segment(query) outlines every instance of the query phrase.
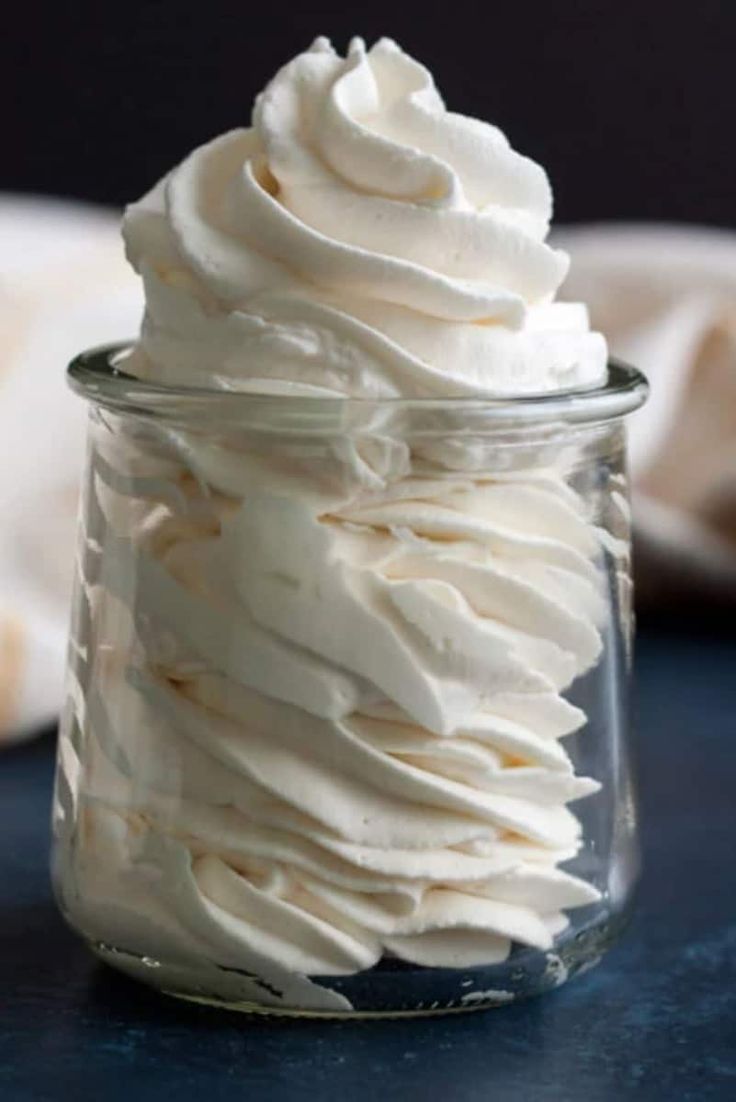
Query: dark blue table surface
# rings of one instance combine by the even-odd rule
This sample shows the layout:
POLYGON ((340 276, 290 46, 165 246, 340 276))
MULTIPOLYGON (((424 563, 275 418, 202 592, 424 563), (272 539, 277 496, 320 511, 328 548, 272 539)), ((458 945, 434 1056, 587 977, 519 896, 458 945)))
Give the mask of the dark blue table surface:
POLYGON ((182 1004, 144 989, 93 962, 54 910, 47 878, 47 822, 53 766, 53 737, 2 754, 0 764, 0 1101, 61 1100, 141 1101, 166 1099, 351 1100, 574 1102, 629 1098, 681 1102, 736 1098, 736 649, 733 635, 680 637, 661 630, 642 632, 638 652, 638 722, 645 870, 637 911, 627 935, 598 968, 553 993, 525 1003, 469 1015, 413 1021, 323 1023, 264 1020, 182 1004))

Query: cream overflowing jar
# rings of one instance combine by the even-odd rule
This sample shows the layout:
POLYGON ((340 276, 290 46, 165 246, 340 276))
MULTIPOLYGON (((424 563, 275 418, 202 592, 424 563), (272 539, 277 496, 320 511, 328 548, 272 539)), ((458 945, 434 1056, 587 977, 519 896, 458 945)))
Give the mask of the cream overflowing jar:
POLYGON ((589 330, 583 306, 552 301, 567 260, 544 243, 551 206, 546 176, 493 127, 446 112, 428 73, 388 41, 367 50, 357 41, 345 60, 320 41, 280 72, 256 103, 253 129, 233 132, 194 153, 125 216, 129 256, 144 278, 148 308, 138 344, 84 353, 71 366, 71 384, 90 404, 90 436, 54 816, 56 890, 65 916, 103 960, 169 993, 246 1010, 324 1016, 428 1013, 496 1005, 554 986, 600 957, 624 920, 639 865, 628 741, 628 696, 632 630, 624 419, 646 396, 642 375, 606 360, 605 341, 589 330))

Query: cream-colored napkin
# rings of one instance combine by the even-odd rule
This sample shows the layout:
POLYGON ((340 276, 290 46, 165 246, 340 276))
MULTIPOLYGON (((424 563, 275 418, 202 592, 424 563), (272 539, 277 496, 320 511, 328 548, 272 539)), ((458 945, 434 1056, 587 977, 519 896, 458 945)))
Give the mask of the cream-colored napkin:
MULTIPOLYGON (((48 199, 0 198, 0 502, 0 742, 26 735, 54 717, 60 707, 74 541, 77 490, 84 449, 85 413, 83 403, 66 391, 64 365, 81 348, 130 336, 137 330, 143 302, 137 282, 123 260, 116 214, 48 199)), ((721 602, 736 599, 736 234, 671 227, 614 225, 559 231, 556 240, 572 252, 573 264, 564 294, 589 303, 594 324, 608 335, 615 354, 641 367, 652 381, 652 399, 632 420, 631 437, 638 549, 637 576, 640 594, 652 601, 706 593, 721 602)))
POLYGON ((84 448, 86 410, 65 386, 64 368, 73 355, 90 345, 127 337, 138 329, 142 302, 138 282, 123 260, 116 215, 108 211, 49 199, 0 196, 0 513, 0 741, 24 736, 54 718, 60 707, 73 561, 77 493, 84 448))
POLYGON ((736 603, 736 233, 692 227, 612 224, 565 230, 556 240, 572 254, 571 273, 565 285, 564 296, 588 302, 593 324, 607 335, 613 354, 641 368, 652 383, 650 401, 631 419, 630 438, 636 541, 635 563, 639 602, 650 604, 714 601, 721 607, 736 603))

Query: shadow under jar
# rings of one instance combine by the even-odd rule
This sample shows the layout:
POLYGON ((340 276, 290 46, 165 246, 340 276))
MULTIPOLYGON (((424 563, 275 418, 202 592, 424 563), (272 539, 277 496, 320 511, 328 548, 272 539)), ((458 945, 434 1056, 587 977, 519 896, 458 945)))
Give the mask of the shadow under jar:
POLYGON ((90 402, 89 451, 80 524, 78 566, 54 810, 54 878, 59 903, 69 922, 106 962, 170 994, 251 1011, 312 1016, 427 1014, 497 1005, 553 987, 599 959, 622 925, 639 868, 627 720, 632 624, 624 416, 643 402, 647 386, 637 371, 614 363, 602 388, 512 400, 367 400, 271 397, 156 386, 125 375, 124 349, 110 347, 80 356, 70 367, 72 387, 90 402))

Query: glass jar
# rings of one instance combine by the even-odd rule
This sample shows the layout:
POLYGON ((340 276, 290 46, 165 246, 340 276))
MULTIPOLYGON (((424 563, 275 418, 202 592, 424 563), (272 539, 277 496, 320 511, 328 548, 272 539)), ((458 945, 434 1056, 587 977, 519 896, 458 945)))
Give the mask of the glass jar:
POLYGON ((71 384, 90 404, 90 430, 69 657, 68 697, 62 725, 54 813, 54 880, 65 917, 104 961, 170 994, 250 1011, 313 1016, 424 1014, 497 1005, 555 986, 598 960, 622 926, 637 875, 638 857, 628 718, 632 623, 624 416, 643 402, 647 384, 635 370, 614 363, 602 388, 511 400, 370 400, 276 397, 152 385, 124 374, 124 349, 85 353, 70 366, 71 384))

